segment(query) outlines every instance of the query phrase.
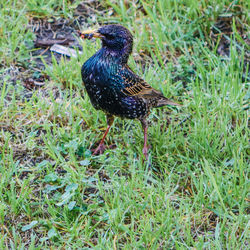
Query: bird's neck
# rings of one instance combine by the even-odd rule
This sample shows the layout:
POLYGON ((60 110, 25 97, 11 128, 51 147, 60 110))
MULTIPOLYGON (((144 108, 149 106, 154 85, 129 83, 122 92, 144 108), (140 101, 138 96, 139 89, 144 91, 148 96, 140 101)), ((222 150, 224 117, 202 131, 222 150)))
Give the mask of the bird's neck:
POLYGON ((127 65, 128 58, 130 53, 125 53, 124 55, 124 52, 120 50, 116 50, 110 49, 106 47, 103 47, 98 51, 90 58, 85 62, 82 69, 85 74, 89 75, 93 72, 98 72, 104 76, 108 78, 110 77, 110 74, 113 74, 119 70, 119 68, 122 68, 127 65))
POLYGON ((127 51, 126 48, 125 48, 121 50, 111 49, 107 47, 103 47, 98 51, 100 55, 103 59, 104 57, 106 61, 111 63, 115 63, 123 65, 127 64, 128 59, 130 54, 131 53, 127 51))

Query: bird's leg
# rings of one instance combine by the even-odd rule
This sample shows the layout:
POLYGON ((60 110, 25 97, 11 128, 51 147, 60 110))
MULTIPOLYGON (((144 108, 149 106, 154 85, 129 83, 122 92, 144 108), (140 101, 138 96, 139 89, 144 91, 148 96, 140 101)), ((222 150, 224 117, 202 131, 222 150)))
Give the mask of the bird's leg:
POLYGON ((95 149, 93 154, 95 155, 102 154, 103 154, 104 150, 105 150, 104 141, 109 131, 109 130, 113 123, 114 119, 115 118, 111 115, 107 114, 107 122, 108 126, 100 142, 98 147, 95 149))
POLYGON ((148 153, 147 140, 147 136, 148 124, 146 119, 145 118, 141 120, 140 119, 142 126, 142 127, 144 131, 144 144, 143 151, 142 151, 147 161, 148 157, 148 153))

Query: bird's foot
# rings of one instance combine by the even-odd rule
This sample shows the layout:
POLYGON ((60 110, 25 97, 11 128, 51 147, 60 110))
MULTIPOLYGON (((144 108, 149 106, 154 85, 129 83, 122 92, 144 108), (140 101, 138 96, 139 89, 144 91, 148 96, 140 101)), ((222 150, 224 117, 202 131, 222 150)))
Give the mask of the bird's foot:
POLYGON ((117 145, 113 144, 107 147, 103 144, 99 144, 99 146, 95 149, 91 150, 93 153, 93 155, 99 155, 103 154, 106 149, 108 148, 109 149, 113 149, 117 147, 115 146, 117 145))
POLYGON ((103 144, 99 144, 99 146, 95 149, 91 151, 93 151, 93 155, 98 155, 103 154, 106 148, 104 144, 102 143, 103 144))

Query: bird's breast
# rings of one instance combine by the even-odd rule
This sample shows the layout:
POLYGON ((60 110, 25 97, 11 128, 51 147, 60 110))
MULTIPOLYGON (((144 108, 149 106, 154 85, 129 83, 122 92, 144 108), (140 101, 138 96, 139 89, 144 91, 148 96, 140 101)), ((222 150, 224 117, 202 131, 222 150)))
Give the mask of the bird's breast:
POLYGON ((124 88, 122 76, 118 73, 121 66, 114 63, 109 63, 104 60, 98 60, 94 57, 85 62, 82 68, 82 79, 87 92, 90 98, 91 102, 96 109, 100 109, 107 113, 131 119, 138 118, 142 117, 146 115, 148 111, 148 107, 147 103, 143 100, 139 98, 135 97, 127 96, 121 91, 124 88))

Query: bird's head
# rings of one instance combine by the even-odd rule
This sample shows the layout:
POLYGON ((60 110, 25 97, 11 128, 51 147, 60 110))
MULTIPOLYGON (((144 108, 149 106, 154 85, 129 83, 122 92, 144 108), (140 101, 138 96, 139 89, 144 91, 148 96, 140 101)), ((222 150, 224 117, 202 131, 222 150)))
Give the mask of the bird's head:
POLYGON ((129 55, 132 51, 133 43, 133 39, 132 35, 128 29, 120 25, 106 25, 96 30, 91 30, 85 31, 80 33, 80 36, 85 39, 90 39, 94 37, 96 38, 100 38, 102 41, 102 45, 110 50, 115 52, 119 52, 124 54, 124 56, 129 56, 129 55))

